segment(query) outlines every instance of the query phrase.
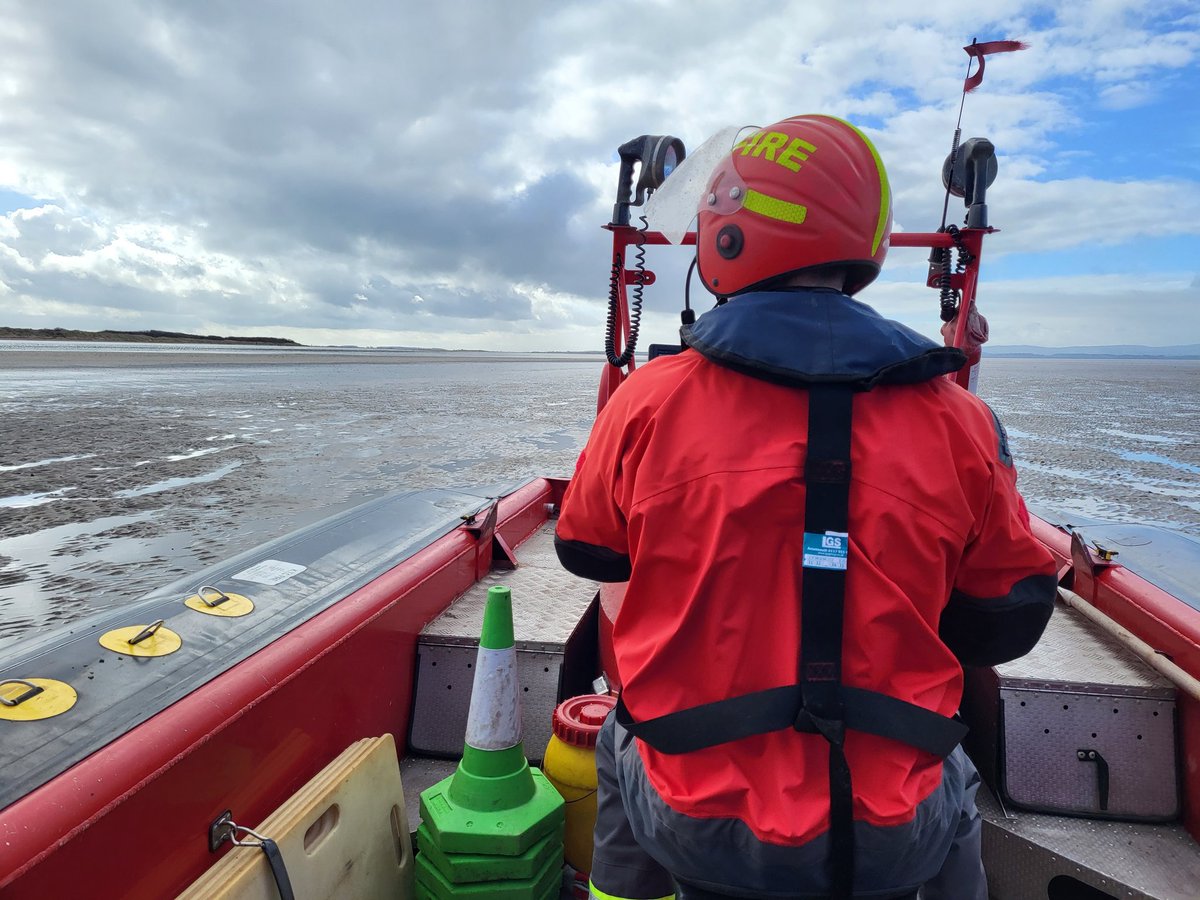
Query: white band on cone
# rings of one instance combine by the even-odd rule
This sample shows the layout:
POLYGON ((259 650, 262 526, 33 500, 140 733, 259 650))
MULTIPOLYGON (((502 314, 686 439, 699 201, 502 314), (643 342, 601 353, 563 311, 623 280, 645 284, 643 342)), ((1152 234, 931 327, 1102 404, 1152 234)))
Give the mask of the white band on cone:
POLYGON ((520 695, 517 681, 515 647, 503 649, 479 648, 478 652, 465 739, 466 744, 479 750, 500 750, 513 747, 522 741, 520 695))

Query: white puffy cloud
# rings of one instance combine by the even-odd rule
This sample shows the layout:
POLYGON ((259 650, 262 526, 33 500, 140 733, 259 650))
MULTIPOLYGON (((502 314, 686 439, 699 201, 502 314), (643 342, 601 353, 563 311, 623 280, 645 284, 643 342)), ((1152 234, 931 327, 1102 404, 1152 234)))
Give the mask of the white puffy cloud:
MULTIPOLYGON (((940 164, 947 151, 966 65, 963 35, 1024 38, 1034 49, 989 60, 984 87, 968 99, 967 134, 987 133, 1001 152, 1001 178, 991 196, 994 221, 1006 228, 1000 252, 1015 254, 1101 241, 1120 249, 1155 236, 1194 234, 1200 219, 1199 182, 1180 177, 1082 178, 1062 166, 1070 154, 1091 154, 1087 104, 1119 113, 1151 103, 1170 78, 1195 77, 1200 25, 1188 4, 1105 1, 1060 8, 1047 0, 999 0, 985 9, 933 0, 916 9, 884 0, 782 4, 749 12, 737 4, 667 0, 638 4, 398 5, 381 0, 358 0, 335 8, 305 0, 251 4, 171 4, 157 0, 121 0, 109 4, 43 3, 0 14, 0 189, 36 199, 0 218, 0 324, 271 333, 337 343, 574 349, 598 346, 608 269, 607 219, 614 199, 616 146, 640 132, 679 133, 693 146, 720 126, 818 110, 863 119, 889 165, 900 228, 930 230, 941 213, 940 164)), ((647 312, 647 330, 674 331, 682 266, 671 262, 647 312)), ((1178 325, 1161 329, 1159 342, 1178 340, 1178 325)))
MULTIPOLYGON (((1005 345, 1026 344, 1049 346, 1111 345, 1115 344, 1174 345, 1196 343, 1194 333, 1179 325, 1194 320, 1200 304, 1200 283, 1192 276, 1077 275, 993 281, 981 287, 977 306, 989 321, 992 343, 1005 345)), ((874 284, 863 298, 883 312, 936 339, 940 325, 936 292, 919 284, 888 282, 874 284)))

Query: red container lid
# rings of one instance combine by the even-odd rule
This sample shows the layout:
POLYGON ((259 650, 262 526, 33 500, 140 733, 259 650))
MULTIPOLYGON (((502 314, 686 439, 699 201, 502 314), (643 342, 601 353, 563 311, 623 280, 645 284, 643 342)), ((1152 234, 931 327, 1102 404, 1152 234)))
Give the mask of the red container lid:
POLYGON ((555 736, 566 744, 590 749, 595 747, 598 733, 606 717, 615 706, 616 698, 610 695, 599 695, 593 694, 574 697, 561 703, 554 711, 552 718, 552 729, 555 736))

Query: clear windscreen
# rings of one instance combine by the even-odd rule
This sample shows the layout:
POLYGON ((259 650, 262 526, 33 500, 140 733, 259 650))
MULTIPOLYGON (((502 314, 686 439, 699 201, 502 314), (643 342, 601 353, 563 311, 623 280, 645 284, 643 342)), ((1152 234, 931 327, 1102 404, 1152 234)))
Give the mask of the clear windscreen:
POLYGON ((691 228, 697 213, 699 202, 715 166, 730 152, 742 133, 751 130, 752 126, 728 126, 717 132, 685 157, 683 161, 648 199, 645 208, 648 230, 660 232, 673 244, 679 244, 691 228))

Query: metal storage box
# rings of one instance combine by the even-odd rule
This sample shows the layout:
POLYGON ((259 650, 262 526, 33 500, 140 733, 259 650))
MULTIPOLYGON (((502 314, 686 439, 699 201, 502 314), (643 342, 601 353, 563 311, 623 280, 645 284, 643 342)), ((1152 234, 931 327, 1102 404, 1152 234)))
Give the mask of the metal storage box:
POLYGON ((1059 602, 1041 641, 1027 657, 989 669, 968 670, 963 712, 973 730, 965 743, 986 781, 1005 803, 1041 812, 1148 821, 1167 821, 1178 817, 1180 806, 1174 687, 1090 621, 1059 602))
POLYGON ((589 691, 593 674, 597 583, 578 578, 561 567, 553 546, 553 521, 517 548, 517 567, 512 570, 494 570, 465 593, 422 631, 418 641, 413 711, 408 742, 409 752, 431 757, 458 758, 462 752, 487 589, 499 584, 512 588, 514 630, 518 680, 520 685, 525 755, 533 762, 540 762, 551 734, 551 714, 561 698, 589 691), (566 670, 586 673, 581 684, 572 680, 566 670))

